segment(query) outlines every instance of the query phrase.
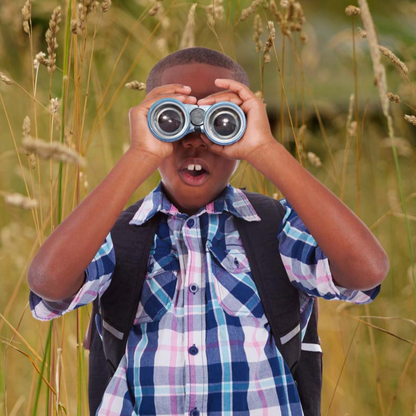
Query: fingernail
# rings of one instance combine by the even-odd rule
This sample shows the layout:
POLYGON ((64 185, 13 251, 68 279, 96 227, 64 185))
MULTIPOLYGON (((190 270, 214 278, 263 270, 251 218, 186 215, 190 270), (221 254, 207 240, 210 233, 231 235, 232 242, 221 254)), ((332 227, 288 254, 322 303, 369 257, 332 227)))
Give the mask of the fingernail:
POLYGON ((192 88, 189 86, 183 86, 183 88, 190 89, 192 88))

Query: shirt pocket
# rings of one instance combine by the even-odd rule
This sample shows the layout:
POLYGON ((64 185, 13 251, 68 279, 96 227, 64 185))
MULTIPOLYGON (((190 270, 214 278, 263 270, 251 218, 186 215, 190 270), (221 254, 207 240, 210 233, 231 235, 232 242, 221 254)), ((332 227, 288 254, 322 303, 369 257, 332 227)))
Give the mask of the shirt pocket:
POLYGON ((178 276, 180 268, 179 259, 177 253, 173 251, 157 259, 153 256, 149 259, 148 266, 148 271, 142 289, 141 296, 134 324, 148 323, 160 320, 170 308, 175 298, 178 276))
POLYGON ((239 317, 250 316, 260 318, 264 315, 264 312, 257 289, 253 280, 250 267, 243 246, 241 245, 224 246, 210 245, 209 250, 211 258, 213 281, 216 298, 221 307, 230 315, 239 317))

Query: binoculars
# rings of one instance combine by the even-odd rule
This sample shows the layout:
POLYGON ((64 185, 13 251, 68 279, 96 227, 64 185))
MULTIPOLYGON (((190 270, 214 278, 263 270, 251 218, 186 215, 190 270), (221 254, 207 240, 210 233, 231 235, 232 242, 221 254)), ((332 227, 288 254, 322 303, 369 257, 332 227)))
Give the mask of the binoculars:
POLYGON ((204 105, 200 106, 183 103, 175 98, 164 98, 155 102, 151 107, 147 117, 149 130, 158 139, 165 142, 173 142, 179 140, 188 134, 197 131, 205 134, 214 143, 220 145, 231 145, 240 139, 244 134, 246 127, 246 118, 244 113, 239 106, 231 102, 219 102, 212 105, 204 105))

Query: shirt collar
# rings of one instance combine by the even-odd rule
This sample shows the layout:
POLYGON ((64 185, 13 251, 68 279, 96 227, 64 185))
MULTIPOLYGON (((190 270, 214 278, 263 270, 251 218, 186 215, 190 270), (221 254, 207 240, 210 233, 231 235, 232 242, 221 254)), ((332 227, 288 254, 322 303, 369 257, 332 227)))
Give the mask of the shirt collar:
MULTIPOLYGON (((234 187, 228 183, 217 199, 211 202, 204 207, 201 207, 195 215, 197 216, 206 212, 210 214, 220 214, 226 211, 233 215, 248 221, 259 221, 261 220, 246 196, 240 189, 234 187)), ((181 212, 170 202, 163 189, 162 181, 160 181, 157 187, 152 190, 144 199, 142 204, 133 217, 129 224, 134 225, 140 225, 144 223, 154 216, 158 211, 171 216, 177 216, 184 219, 190 217, 186 214, 181 212)))

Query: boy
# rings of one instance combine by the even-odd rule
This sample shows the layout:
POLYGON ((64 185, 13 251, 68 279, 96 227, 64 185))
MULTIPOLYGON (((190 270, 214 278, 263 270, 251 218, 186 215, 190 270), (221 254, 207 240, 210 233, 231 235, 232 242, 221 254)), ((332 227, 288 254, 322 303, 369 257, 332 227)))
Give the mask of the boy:
POLYGON ((149 256, 147 273, 135 320, 128 337, 125 353, 108 385, 98 410, 97 415, 302 415, 303 411, 294 381, 271 336, 242 243, 234 222, 235 217, 251 222, 261 220, 243 192, 228 183, 241 158, 247 161, 276 185, 287 199, 281 201, 287 212, 279 228, 279 251, 290 281, 300 291, 303 332, 311 314, 315 296, 365 303, 374 299, 388 270, 388 258, 368 228, 335 196, 301 166, 272 136, 264 104, 250 91, 247 76, 241 67, 227 56, 207 48, 189 48, 170 55, 158 63, 148 75, 146 100, 130 110, 131 147, 104 180, 47 239, 32 262, 28 275, 32 313, 37 319, 52 319, 102 296, 108 287, 117 261, 109 232, 132 194, 158 167, 162 181, 146 198, 130 222, 131 226, 144 224, 160 211, 162 215, 149 256), (240 105, 247 118, 246 132, 239 141, 229 146, 214 145, 204 134, 193 133, 174 143, 165 143, 154 138, 148 130, 146 117, 151 104, 164 97, 174 97, 185 103, 208 105, 221 101, 230 101, 240 105), (250 293, 250 304, 244 302, 241 292, 235 289, 241 281, 250 293), (164 302, 156 302, 154 287, 164 295, 164 302))

